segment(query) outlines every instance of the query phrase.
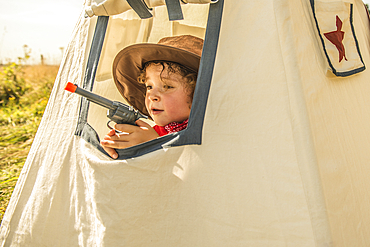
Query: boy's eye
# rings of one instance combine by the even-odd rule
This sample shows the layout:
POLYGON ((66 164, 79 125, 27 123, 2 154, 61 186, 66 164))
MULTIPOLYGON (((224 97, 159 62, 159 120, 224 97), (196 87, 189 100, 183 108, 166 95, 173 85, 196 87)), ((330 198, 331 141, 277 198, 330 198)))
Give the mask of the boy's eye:
POLYGON ((173 88, 173 86, 168 85, 164 85, 164 89, 168 90, 169 89, 173 88))
POLYGON ((146 89, 148 90, 152 89, 152 86, 148 85, 146 85, 146 89))

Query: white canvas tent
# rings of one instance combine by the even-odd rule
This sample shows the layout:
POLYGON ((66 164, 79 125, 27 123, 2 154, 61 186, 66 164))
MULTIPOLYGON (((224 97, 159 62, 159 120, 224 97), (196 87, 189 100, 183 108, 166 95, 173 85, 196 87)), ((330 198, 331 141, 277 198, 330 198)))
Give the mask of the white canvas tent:
POLYGON ((370 179, 370 140, 370 95, 369 70, 365 68, 370 62, 369 44, 370 38, 368 14, 361 0, 271 0, 249 1, 231 0, 200 4, 181 4, 184 20, 168 21, 167 9, 163 1, 146 1, 154 18, 142 19, 127 5, 108 0, 84 3, 89 16, 111 14, 105 36, 95 26, 105 26, 107 18, 85 18, 82 13, 65 55, 41 124, 3 220, 0 235, 2 246, 307 246, 370 246, 370 179), (120 152, 120 160, 113 160, 103 153, 97 143, 97 137, 107 133, 105 110, 95 105, 88 106, 78 97, 63 90, 67 81, 90 87, 93 91, 111 99, 123 101, 111 78, 111 65, 117 51, 130 44, 140 42, 157 42, 161 37, 186 33, 206 38, 189 126, 184 132, 171 135, 120 152), (105 37, 101 55, 92 40, 95 32, 97 43, 105 37), (335 32, 340 43, 333 43, 326 35, 335 32), (222 12, 222 19, 218 37, 218 24, 222 12))

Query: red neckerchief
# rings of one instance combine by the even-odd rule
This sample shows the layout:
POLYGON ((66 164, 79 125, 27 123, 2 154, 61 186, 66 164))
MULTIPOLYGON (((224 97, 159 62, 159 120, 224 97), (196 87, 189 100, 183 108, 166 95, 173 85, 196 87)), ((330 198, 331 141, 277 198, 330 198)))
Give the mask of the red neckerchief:
POLYGON ((168 134, 177 132, 187 128, 188 123, 188 119, 181 123, 173 122, 168 124, 164 126, 159 126, 157 125, 153 126, 154 130, 160 135, 158 136, 163 136, 168 134))

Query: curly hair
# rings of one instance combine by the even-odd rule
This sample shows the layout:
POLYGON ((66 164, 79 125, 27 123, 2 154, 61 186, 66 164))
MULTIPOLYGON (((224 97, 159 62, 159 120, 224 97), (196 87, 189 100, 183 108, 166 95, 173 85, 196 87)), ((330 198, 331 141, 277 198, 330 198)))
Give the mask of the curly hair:
POLYGON ((185 88, 192 101, 194 93, 197 77, 197 73, 177 63, 164 61, 151 61, 146 63, 145 63, 137 79, 137 81, 141 84, 145 84, 146 72, 146 70, 149 66, 153 64, 158 65, 162 65, 161 80, 162 78, 162 74, 165 68, 166 64, 168 69, 169 73, 176 73, 183 77, 186 81, 185 88))

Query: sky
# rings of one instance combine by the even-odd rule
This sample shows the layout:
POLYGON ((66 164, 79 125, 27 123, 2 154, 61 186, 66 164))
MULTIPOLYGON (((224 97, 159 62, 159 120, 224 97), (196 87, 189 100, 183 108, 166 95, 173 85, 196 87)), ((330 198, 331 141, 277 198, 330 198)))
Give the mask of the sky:
MULTIPOLYGON (((25 51, 24 46, 27 45, 26 52, 30 51, 30 57, 28 63, 33 64, 37 64, 41 63, 41 54, 45 59, 45 63, 50 64, 59 64, 62 58, 63 50, 68 44, 73 30, 80 14, 83 9, 84 0, 0 0, 0 63, 17 62, 19 57, 25 57, 25 51)), ((370 0, 364 0, 364 3, 370 4, 370 0)))
POLYGON ((46 64, 59 64, 62 58, 63 50, 68 44, 77 21, 80 14, 83 9, 84 0, 64 0, 60 1, 52 0, 0 0, 0 63, 17 62, 19 57, 25 57, 25 51, 24 47, 26 44, 30 57, 28 63, 33 64, 41 64, 41 55, 43 55, 46 64))

